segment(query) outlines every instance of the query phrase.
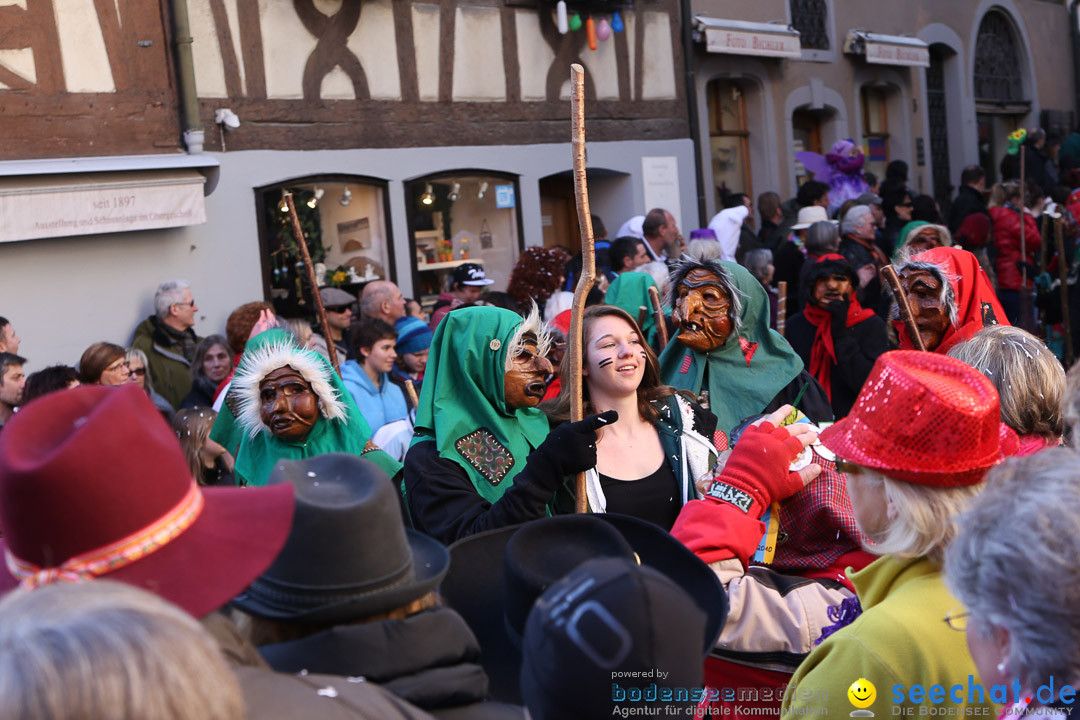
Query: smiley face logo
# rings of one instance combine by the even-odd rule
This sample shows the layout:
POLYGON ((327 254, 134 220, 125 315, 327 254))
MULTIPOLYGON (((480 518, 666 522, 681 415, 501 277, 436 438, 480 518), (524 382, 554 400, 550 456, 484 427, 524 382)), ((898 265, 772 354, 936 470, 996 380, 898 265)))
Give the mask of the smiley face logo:
POLYGON ((848 689, 847 695, 851 704, 857 708, 862 709, 870 707, 874 702, 876 698, 876 688, 871 682, 864 678, 858 678, 848 689))

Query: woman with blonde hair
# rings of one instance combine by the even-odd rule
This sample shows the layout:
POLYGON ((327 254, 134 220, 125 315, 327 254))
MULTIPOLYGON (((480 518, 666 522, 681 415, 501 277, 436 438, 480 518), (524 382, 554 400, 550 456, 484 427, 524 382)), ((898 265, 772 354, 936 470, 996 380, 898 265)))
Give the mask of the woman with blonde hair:
POLYGON ((142 387, 157 408, 167 420, 171 420, 174 410, 167 400, 154 390, 147 357, 143 351, 136 348, 129 348, 125 356, 130 374, 130 381, 142 387))
POLYGON ((1001 420, 1020 436, 1020 457, 1060 444, 1064 429, 1062 410, 1066 381, 1065 373, 1059 361, 1040 339, 1020 328, 1009 326, 994 326, 980 330, 971 338, 951 348, 947 354, 970 365, 985 375, 994 385, 1000 397, 1001 420))
MULTIPOLYGON (((788 693, 782 706, 785 720, 809 714, 847 715, 851 709, 849 690, 857 680, 878 686, 877 696, 860 694, 857 709, 886 714, 914 715, 922 699, 898 690, 964 683, 976 672, 963 640, 940 621, 958 603, 945 587, 941 567, 946 550, 956 533, 957 519, 981 489, 985 472, 1018 449, 1016 433, 1001 423, 997 393, 987 378, 958 360, 928 352, 894 351, 879 357, 850 414, 822 432, 819 439, 845 474, 852 511, 868 552, 879 557, 848 577, 856 594, 831 609, 823 605, 823 594, 807 595, 796 586, 787 594, 805 597, 796 610, 784 612, 787 600, 764 594, 741 610, 758 622, 740 621, 746 637, 729 637, 729 641, 752 641, 768 632, 815 643, 790 680, 790 687, 813 688, 813 693, 788 693)), ((685 507, 671 533, 721 573, 724 563, 736 558, 745 563, 762 531, 759 519, 772 502, 793 495, 817 475, 814 464, 794 472, 790 467, 816 435, 804 427, 775 428, 776 415, 766 423, 743 432, 724 468, 700 500, 685 507)), ((989 698, 965 699, 954 710, 961 715, 989 712, 989 698)))
POLYGON ((103 580, 53 584, 30 592, 14 591, 0 602, 0 713, 5 720, 94 720, 145 720, 149 719, 192 720, 239 720, 245 717, 245 706, 239 685, 215 641, 193 617, 159 597, 126 584, 103 580))

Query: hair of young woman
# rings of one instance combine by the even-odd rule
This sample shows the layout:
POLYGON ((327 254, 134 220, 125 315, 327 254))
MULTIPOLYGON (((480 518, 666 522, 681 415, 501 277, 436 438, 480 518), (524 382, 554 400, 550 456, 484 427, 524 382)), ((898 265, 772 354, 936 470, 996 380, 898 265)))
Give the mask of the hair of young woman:
MULTIPOLYGON (((678 392, 675 388, 662 384, 660 380, 657 357, 646 341, 637 323, 626 311, 612 305, 596 305, 586 309, 583 318, 583 334, 584 346, 581 357, 586 358, 590 332, 597 320, 606 317, 614 317, 624 320, 641 339, 646 362, 642 379, 637 391, 639 414, 649 422, 655 423, 660 418, 660 411, 653 403, 678 392)), ((575 368, 572 363, 574 339, 570 338, 560 372, 561 390, 557 397, 541 405, 541 408, 550 419, 560 421, 570 420, 572 376, 581 369, 575 368)), ((596 412, 589 397, 588 377, 584 377, 583 386, 584 411, 587 415, 596 412)))
POLYGON ((191 409, 186 408, 178 410, 173 417, 172 427, 176 434, 193 476, 199 485, 206 485, 205 478, 205 470, 200 453, 207 441, 217 413, 212 408, 196 407, 191 409))

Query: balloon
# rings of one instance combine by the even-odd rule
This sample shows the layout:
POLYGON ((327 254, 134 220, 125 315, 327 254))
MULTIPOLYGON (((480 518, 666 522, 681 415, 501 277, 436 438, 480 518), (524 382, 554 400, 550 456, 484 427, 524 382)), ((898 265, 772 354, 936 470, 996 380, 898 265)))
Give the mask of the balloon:
POLYGON ((621 17, 619 12, 615 10, 611 23, 611 27, 614 32, 619 33, 624 32, 624 25, 621 17))
POLYGON ((597 42, 596 25, 592 17, 590 15, 586 22, 586 28, 588 44, 590 50, 595 51, 597 48, 597 42))
POLYGON ((574 31, 580 30, 583 24, 579 13, 575 13, 575 14, 569 21, 569 30, 574 31))
POLYGON ((611 26, 606 18, 602 18, 597 26, 596 33, 598 40, 605 41, 611 36, 611 26))
POLYGON ((569 29, 566 4, 564 0, 559 0, 556 7, 557 19, 557 26, 559 34, 566 34, 569 29))

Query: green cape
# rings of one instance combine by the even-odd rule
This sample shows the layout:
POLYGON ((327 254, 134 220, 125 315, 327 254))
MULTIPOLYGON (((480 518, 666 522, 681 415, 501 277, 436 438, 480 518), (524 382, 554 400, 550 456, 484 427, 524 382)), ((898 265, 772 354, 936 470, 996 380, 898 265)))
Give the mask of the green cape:
POLYGON ((329 453, 341 452, 360 455, 376 464, 393 479, 403 466, 381 450, 364 451, 372 433, 361 412, 340 378, 323 356, 316 352, 297 348, 290 334, 281 330, 269 330, 249 340, 229 393, 236 392, 235 400, 241 400, 244 392, 240 379, 247 373, 255 372, 264 376, 272 367, 262 372, 254 367, 262 354, 275 346, 288 346, 288 352, 295 360, 290 364, 308 379, 320 400, 323 410, 308 436, 300 443, 286 442, 276 437, 250 414, 245 416, 237 402, 223 404, 222 411, 229 407, 229 418, 234 426, 230 431, 241 436, 235 466, 236 476, 250 486, 265 486, 274 466, 281 460, 297 460, 329 453), (320 376, 321 382, 313 381, 312 372, 320 376), (249 430, 256 426, 259 430, 252 436, 249 430), (327 408, 334 407, 330 418, 327 408), (238 418, 233 412, 241 412, 238 418))
POLYGON ((505 309, 481 306, 457 309, 445 316, 434 333, 417 412, 413 444, 434 439, 440 456, 453 461, 465 470, 478 493, 492 504, 498 501, 517 474, 524 468, 528 454, 545 439, 549 431, 548 420, 538 408, 506 409, 504 397, 505 360, 509 342, 522 322, 520 315, 505 309), (509 453, 510 468, 495 485, 489 480, 455 448, 458 441, 478 429, 486 429, 509 453))
POLYGON ((655 283, 652 277, 644 273, 632 271, 620 273, 610 285, 604 299, 605 304, 616 306, 628 312, 636 321, 639 316, 640 307, 644 306, 647 310, 644 323, 640 326, 647 342, 655 348, 657 331, 655 317, 651 300, 648 291, 648 287, 655 287, 655 283))
POLYGON ((803 362, 783 337, 769 327, 770 306, 766 292, 760 283, 743 267, 733 262, 721 261, 741 296, 741 328, 733 331, 723 346, 707 353, 695 352, 678 341, 678 334, 673 337, 659 358, 661 379, 666 384, 697 394, 701 392, 707 368, 710 411, 719 418, 717 428, 730 436, 730 431, 745 418, 760 413, 803 369, 803 362))

